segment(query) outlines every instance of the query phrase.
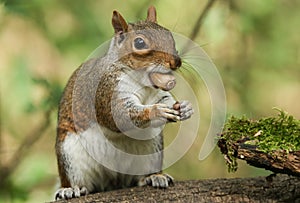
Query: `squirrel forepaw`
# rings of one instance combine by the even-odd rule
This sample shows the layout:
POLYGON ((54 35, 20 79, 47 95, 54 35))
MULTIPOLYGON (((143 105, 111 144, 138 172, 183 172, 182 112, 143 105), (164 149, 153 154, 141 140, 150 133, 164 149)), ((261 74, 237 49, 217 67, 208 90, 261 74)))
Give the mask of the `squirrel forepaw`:
POLYGON ((156 188, 166 188, 174 184, 173 181, 173 177, 167 174, 154 174, 150 175, 141 179, 139 182, 139 186, 149 185, 156 188))
POLYGON ((180 112, 179 117, 180 115, 180 119, 178 120, 182 121, 190 118, 194 112, 193 107, 192 109, 192 104, 188 101, 179 101, 181 102, 176 102, 173 106, 174 109, 179 111, 180 112))
POLYGON ((89 194, 88 193, 88 191, 86 187, 83 187, 79 188, 78 186, 74 186, 72 189, 71 187, 65 188, 61 188, 56 191, 55 196, 55 200, 64 200, 68 199, 75 198, 89 194))
POLYGON ((179 113, 180 113, 179 111, 171 108, 165 104, 157 103, 159 104, 155 104, 152 106, 150 116, 151 120, 159 120, 164 123, 168 120, 175 121, 180 119, 179 113))

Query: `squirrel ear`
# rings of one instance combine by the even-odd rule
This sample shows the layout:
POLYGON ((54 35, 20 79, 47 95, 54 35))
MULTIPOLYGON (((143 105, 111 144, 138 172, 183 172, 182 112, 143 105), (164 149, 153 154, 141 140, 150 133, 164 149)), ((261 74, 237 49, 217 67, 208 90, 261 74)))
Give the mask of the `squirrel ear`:
POLYGON ((128 29, 128 25, 127 23, 118 11, 113 11, 112 22, 112 23, 115 33, 124 32, 126 32, 128 29))
POLYGON ((150 6, 148 9, 147 17, 146 21, 149 21, 155 23, 157 22, 156 15, 156 10, 154 6, 150 6))

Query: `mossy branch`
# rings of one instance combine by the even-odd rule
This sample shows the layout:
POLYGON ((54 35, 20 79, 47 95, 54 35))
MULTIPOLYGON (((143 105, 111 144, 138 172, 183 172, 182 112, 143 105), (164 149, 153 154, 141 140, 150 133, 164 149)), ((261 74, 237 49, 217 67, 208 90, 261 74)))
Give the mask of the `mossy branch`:
POLYGON ((218 145, 224 155, 229 171, 237 171, 237 165, 236 158, 244 160, 249 164, 253 166, 267 169, 277 173, 284 173, 292 175, 300 176, 300 121, 282 110, 276 109, 280 113, 275 117, 262 118, 258 120, 252 120, 245 117, 240 118, 232 117, 228 120, 218 142, 218 145))

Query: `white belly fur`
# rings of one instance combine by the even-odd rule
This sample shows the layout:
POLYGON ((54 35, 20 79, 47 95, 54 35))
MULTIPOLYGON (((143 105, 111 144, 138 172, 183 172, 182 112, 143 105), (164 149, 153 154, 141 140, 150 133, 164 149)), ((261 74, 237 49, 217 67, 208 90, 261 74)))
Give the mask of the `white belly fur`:
MULTIPOLYGON (((132 139, 123 134, 109 131, 111 130, 102 128, 97 124, 93 124, 89 129, 79 134, 75 134, 69 133, 64 140, 62 147, 62 154, 65 154, 66 161, 68 164, 66 171, 72 187, 76 185, 80 187, 85 186, 89 192, 95 192, 115 189, 133 186, 132 184, 145 175, 160 171, 161 169, 162 154, 139 156, 135 156, 142 154, 150 154, 160 150, 161 148, 158 134, 155 139, 144 141, 132 139), (109 141, 104 135, 110 134, 109 141), (113 147, 118 146, 117 150, 113 147), (110 144, 114 142, 114 146, 110 144), (121 173, 115 171, 121 171, 121 173)), ((161 129, 151 128, 146 131, 151 134, 157 134, 161 129)))

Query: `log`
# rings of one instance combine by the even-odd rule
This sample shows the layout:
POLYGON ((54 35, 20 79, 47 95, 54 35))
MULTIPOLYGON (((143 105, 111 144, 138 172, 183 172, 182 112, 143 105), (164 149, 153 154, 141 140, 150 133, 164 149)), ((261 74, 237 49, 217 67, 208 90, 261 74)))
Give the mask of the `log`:
POLYGON ((63 201, 58 201, 55 203, 80 203, 85 202, 89 203, 108 202, 186 202, 267 202, 300 202, 300 178, 298 177, 285 175, 278 175, 271 178, 262 177, 225 179, 223 178, 218 179, 202 180, 177 181, 174 186, 164 189, 153 188, 149 186, 145 187, 138 187, 99 193, 89 195, 79 198, 75 198, 63 201))

